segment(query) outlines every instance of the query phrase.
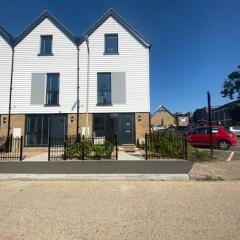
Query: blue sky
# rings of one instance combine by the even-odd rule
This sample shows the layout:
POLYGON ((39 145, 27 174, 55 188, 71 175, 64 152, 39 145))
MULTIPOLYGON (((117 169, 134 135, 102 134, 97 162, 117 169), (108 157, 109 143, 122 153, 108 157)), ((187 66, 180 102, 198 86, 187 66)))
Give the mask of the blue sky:
POLYGON ((150 0, 146 1, 142 0, 100 0, 75 1, 71 0, 44 0, 40 1, 26 0, 1 0, 0 9, 0 25, 4 27, 14 36, 18 36, 43 10, 47 9, 53 14, 71 31, 78 36, 88 29, 107 9, 112 8, 118 12, 125 20, 152 43, 150 54, 151 103, 151 111, 154 112, 158 105, 164 105, 172 112, 182 111, 191 111, 206 105, 206 91, 210 91, 212 95, 212 105, 219 105, 230 101, 221 97, 220 93, 222 84, 227 75, 239 65, 240 47, 240 33, 239 29, 240 17, 239 11, 240 7, 240 0, 234 0, 150 0))

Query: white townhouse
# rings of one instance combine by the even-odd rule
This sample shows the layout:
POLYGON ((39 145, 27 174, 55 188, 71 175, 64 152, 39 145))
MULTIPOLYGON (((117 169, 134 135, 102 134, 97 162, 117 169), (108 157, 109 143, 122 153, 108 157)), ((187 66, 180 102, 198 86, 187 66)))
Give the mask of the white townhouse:
POLYGON ((24 146, 47 146, 49 137, 63 137, 67 135, 74 135, 78 132, 90 136, 111 136, 118 133, 119 144, 134 144, 144 138, 144 134, 149 131, 150 104, 149 81, 149 56, 150 44, 120 16, 110 8, 81 38, 76 38, 66 27, 47 11, 43 12, 21 35, 14 39, 3 29, 0 29, 0 135, 6 135, 9 128, 11 133, 24 136, 24 146), (8 119, 10 115, 10 126, 8 119))

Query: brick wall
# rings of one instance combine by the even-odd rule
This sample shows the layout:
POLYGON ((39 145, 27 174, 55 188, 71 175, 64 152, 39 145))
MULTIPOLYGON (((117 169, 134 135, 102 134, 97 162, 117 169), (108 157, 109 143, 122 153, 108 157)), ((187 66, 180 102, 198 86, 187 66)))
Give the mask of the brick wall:
MULTIPOLYGON (((68 114, 68 135, 75 135, 76 133, 76 128, 77 114, 68 114)), ((82 131, 82 126, 83 128, 86 124, 86 114, 81 114, 83 113, 79 114, 79 131, 81 135, 83 134, 82 131)), ((90 112, 88 115, 88 119, 89 135, 92 136, 92 115, 90 112)))
MULTIPOLYGON (((21 128, 21 133, 22 137, 24 135, 25 127, 25 115, 23 114, 14 114, 12 115, 11 116, 11 126, 10 133, 12 134, 14 128, 21 128)), ((0 132, 0 136, 7 136, 8 124, 8 115, 1 115, 0 132)))
POLYGON ((150 129, 149 128, 149 113, 145 113, 147 112, 143 113, 135 113, 135 123, 136 139, 136 144, 138 139, 139 141, 140 144, 145 138, 145 133, 149 133, 150 129))

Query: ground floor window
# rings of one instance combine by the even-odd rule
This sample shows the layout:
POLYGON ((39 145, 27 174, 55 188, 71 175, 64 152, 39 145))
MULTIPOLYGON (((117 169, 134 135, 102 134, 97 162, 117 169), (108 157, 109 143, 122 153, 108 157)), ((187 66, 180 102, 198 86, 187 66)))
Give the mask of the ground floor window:
POLYGON ((119 144, 134 144, 135 142, 135 127, 134 114, 132 113, 101 113, 99 114, 93 114, 93 135, 97 137, 113 137, 113 135, 117 134, 118 136, 118 140, 119 144))
POLYGON ((25 146, 47 146, 48 144, 49 136, 53 137, 54 138, 62 139, 66 136, 67 130, 67 115, 63 114, 33 114, 29 115, 26 115, 25 132, 25 146))

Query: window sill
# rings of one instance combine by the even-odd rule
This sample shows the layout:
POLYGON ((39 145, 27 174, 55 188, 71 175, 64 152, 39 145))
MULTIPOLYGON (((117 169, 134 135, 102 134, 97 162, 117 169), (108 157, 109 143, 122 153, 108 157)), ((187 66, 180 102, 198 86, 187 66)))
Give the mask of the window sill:
POLYGON ((104 52, 103 55, 119 55, 119 52, 110 53, 106 52, 104 52))
POLYGON ((53 53, 47 54, 45 54, 39 53, 38 56, 53 56, 54 54, 53 53))
POLYGON ((112 106, 112 104, 96 104, 96 106, 112 106))
POLYGON ((44 104, 44 107, 59 107, 61 105, 59 104, 44 104))

